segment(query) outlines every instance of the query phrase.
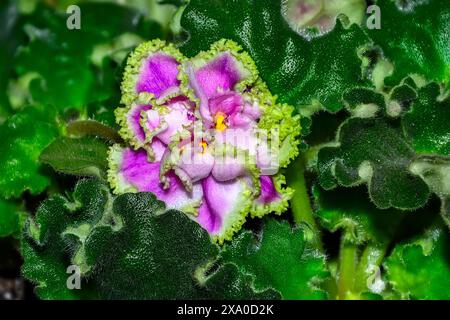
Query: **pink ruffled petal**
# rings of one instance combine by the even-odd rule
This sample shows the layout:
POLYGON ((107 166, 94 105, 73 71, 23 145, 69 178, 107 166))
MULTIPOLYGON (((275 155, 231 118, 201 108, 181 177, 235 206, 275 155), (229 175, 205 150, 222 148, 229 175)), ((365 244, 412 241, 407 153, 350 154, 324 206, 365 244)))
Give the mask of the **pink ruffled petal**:
POLYGON ((211 172, 214 165, 214 157, 207 150, 203 150, 203 147, 195 147, 191 144, 187 144, 183 149, 181 153, 180 163, 177 166, 185 172, 190 178, 192 182, 196 182, 207 177, 211 172))
POLYGON ((151 147, 155 156, 154 161, 157 162, 161 161, 162 158, 167 148, 167 146, 157 138, 156 138, 152 140, 151 147))
POLYGON ((194 184, 192 192, 187 192, 185 188, 177 176, 170 172, 167 174, 170 184, 168 189, 163 189, 159 180, 160 166, 160 162, 148 162, 147 157, 147 153, 143 150, 134 151, 130 149, 124 149, 122 155, 121 162, 119 168, 119 173, 125 181, 134 187, 140 192, 153 192, 159 200, 164 201, 169 208, 183 209, 200 203, 202 196, 202 188, 200 184, 194 184))
POLYGON ((195 71, 195 77, 199 86, 199 88, 208 99, 215 96, 220 93, 234 89, 234 87, 242 78, 236 59, 229 52, 224 52, 215 57, 215 58, 202 67, 195 71))
POLYGON ((257 126, 255 120, 250 117, 246 114, 242 113, 237 113, 232 115, 231 115, 228 120, 228 127, 231 128, 236 128, 249 129, 257 126))
POLYGON ((146 129, 151 134, 153 133, 155 137, 159 138, 165 145, 169 144, 174 136, 193 123, 193 119, 192 112, 188 110, 184 102, 183 101, 172 103, 167 106, 167 110, 161 111, 151 110, 146 113, 146 129))
POLYGON ((121 85, 122 95, 121 102, 126 105, 130 105, 134 102, 147 103, 150 99, 155 98, 160 101, 163 101, 179 94, 181 90, 178 78, 181 77, 178 66, 186 59, 173 44, 168 44, 164 41, 156 39, 141 44, 137 47, 127 60, 127 64, 125 68, 124 77, 121 85))
POLYGON ((241 96, 234 92, 230 92, 224 94, 218 95, 209 99, 209 108, 212 115, 216 115, 220 113, 227 116, 234 114, 238 112, 242 109, 243 104, 243 100, 241 96))
POLYGON ((279 161, 278 154, 270 150, 269 145, 265 142, 259 140, 259 144, 257 148, 256 162, 257 166, 260 171, 262 175, 273 175, 277 173, 279 169, 279 161))
POLYGON ((247 54, 242 52, 240 47, 232 41, 222 40, 212 45, 209 51, 201 53, 182 66, 188 77, 186 85, 190 87, 195 95, 200 101, 200 113, 208 128, 214 121, 213 117, 217 110, 209 111, 210 104, 214 105, 212 98, 234 91, 237 93, 243 93, 247 86, 253 85, 257 78, 257 74, 256 67, 251 59, 247 54))
POLYGON ((231 128, 225 130, 221 132, 217 131, 215 133, 215 140, 216 148, 219 148, 220 146, 227 145, 235 147, 243 151, 248 151, 250 155, 256 155, 258 140, 254 130, 251 129, 231 128))
POLYGON ((281 196, 277 191, 274 184, 271 176, 260 176, 261 193, 257 200, 259 202, 265 204, 280 200, 281 196))
POLYGON ((116 111, 117 122, 121 125, 120 133, 123 138, 132 142, 136 146, 140 146, 145 140, 145 133, 140 123, 141 113, 148 110, 152 109, 152 105, 144 105, 134 104, 127 108, 118 108, 116 111))
POLYGON ((204 200, 199 210, 199 214, 197 218, 198 223, 212 235, 222 241, 231 237, 234 232, 241 227, 245 220, 246 210, 248 210, 247 203, 249 198, 246 184, 243 180, 237 179, 226 182, 219 182, 211 176, 202 181, 204 200))
POLYGON ((244 115, 255 121, 259 120, 262 115, 262 111, 260 107, 259 107, 257 103, 253 103, 245 102, 244 105, 242 112, 244 115))
POLYGON ((232 180, 240 176, 244 175, 247 171, 247 167, 245 163, 245 159, 243 158, 227 156, 220 160, 220 162, 216 161, 213 168, 211 173, 216 180, 221 182, 226 181, 232 180))
POLYGON ((150 110, 146 112, 147 118, 147 122, 148 128, 154 130, 161 126, 161 118, 157 110, 150 110))
POLYGON ((164 53, 155 53, 147 58, 141 67, 138 80, 136 84, 136 90, 138 93, 145 92, 152 93, 156 98, 160 98, 166 95, 177 91, 177 90, 181 82, 177 79, 178 75, 178 68, 179 62, 173 57, 164 53))

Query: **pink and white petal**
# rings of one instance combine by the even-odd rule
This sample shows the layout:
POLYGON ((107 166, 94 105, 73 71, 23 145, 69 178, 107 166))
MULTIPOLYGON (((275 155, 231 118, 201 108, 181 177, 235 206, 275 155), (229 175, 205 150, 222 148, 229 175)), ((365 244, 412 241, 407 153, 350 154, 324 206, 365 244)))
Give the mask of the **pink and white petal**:
POLYGON ((162 158, 167 148, 167 147, 162 141, 157 138, 154 138, 151 143, 150 145, 153 151, 154 157, 154 161, 157 162, 161 161, 162 158))
POLYGON ((193 69, 195 79, 198 86, 196 89, 201 91, 208 99, 227 91, 243 91, 245 88, 244 84, 250 87, 257 79, 257 69, 249 55, 241 51, 241 47, 229 40, 222 40, 213 44, 208 52, 202 52, 192 59, 190 59, 190 63, 193 69))
POLYGON ((217 158, 211 173, 214 178, 218 181, 222 182, 232 180, 241 176, 245 175, 248 171, 248 167, 246 163, 245 157, 238 157, 226 156, 217 161, 217 158))
POLYGON ((255 132, 252 128, 248 129, 238 128, 229 128, 223 131, 215 131, 215 148, 218 149, 225 145, 235 147, 242 151, 247 151, 249 155, 256 156, 257 152, 258 140, 255 132))
POLYGON ((276 189, 271 176, 260 176, 260 183, 261 189, 260 187, 261 192, 260 195, 257 200, 258 201, 265 204, 275 201, 280 200, 281 196, 276 189))
POLYGON ((121 126, 119 133, 124 140, 129 142, 133 148, 137 149, 143 147, 145 142, 145 132, 140 123, 141 115, 142 111, 148 111, 152 109, 152 105, 141 105, 133 103, 129 107, 123 108, 118 108, 115 110, 116 122, 121 126))
POLYGON ((192 92, 200 101, 200 113, 206 122, 213 122, 212 116, 209 110, 209 99, 228 91, 236 91, 242 94, 245 89, 255 84, 258 78, 258 74, 257 69, 253 61, 246 52, 242 52, 242 48, 233 41, 221 39, 211 46, 210 50, 200 53, 195 57, 183 64, 184 78, 182 76, 182 86, 185 91, 192 92))
POLYGON ((115 145, 111 148, 109 157, 110 169, 108 173, 108 179, 115 193, 136 192, 152 192, 160 200, 165 202, 168 208, 190 211, 199 206, 203 195, 201 184, 194 184, 192 192, 187 192, 183 185, 176 175, 172 173, 167 174, 170 184, 169 189, 164 189, 161 184, 159 179, 160 167, 160 162, 148 162, 146 150, 133 150, 115 145))
POLYGON ((209 108, 210 112, 213 116, 219 113, 223 114, 225 116, 230 116, 235 114, 241 111, 244 103, 243 99, 240 94, 233 92, 228 92, 223 94, 217 95, 209 99, 209 108))
POLYGON ((179 89, 180 81, 178 80, 179 72, 178 67, 184 59, 182 55, 173 45, 157 39, 139 45, 127 61, 124 74, 124 79, 122 83, 122 103, 128 105, 137 99, 141 93, 149 94, 159 99, 171 97, 179 93, 179 89))
POLYGON ((285 180, 284 176, 282 174, 278 174, 274 176, 267 176, 262 175, 259 179, 260 185, 260 194, 254 202, 251 212, 251 217, 261 217, 269 213, 280 214, 288 208, 288 201, 292 198, 293 190, 287 187, 284 188, 285 180))
POLYGON ((235 232, 241 228, 250 209, 252 201, 251 192, 246 182, 242 179, 237 179, 226 182, 219 182, 210 176, 202 181, 204 200, 199 210, 199 214, 196 220, 204 229, 206 229, 213 238, 220 243, 226 240, 230 240, 235 232))
POLYGON ((214 165, 214 159, 213 155, 206 150, 199 150, 199 148, 193 148, 192 144, 188 144, 182 149, 181 153, 180 162, 176 165, 185 172, 190 178, 192 182, 196 182, 209 176, 214 165))
POLYGON ((143 125, 148 138, 156 137, 160 139, 163 143, 167 145, 171 142, 173 137, 178 133, 180 133, 187 127, 193 123, 192 112, 187 109, 185 102, 177 102, 166 106, 158 108, 158 110, 150 110, 144 113, 144 117, 146 118, 143 125))
POLYGON ((243 108, 242 113, 251 119, 255 121, 259 120, 259 119, 262 115, 263 111, 259 105, 258 103, 254 102, 253 103, 246 101, 243 108))
POLYGON ((253 119, 248 115, 244 113, 243 114, 242 112, 231 115, 228 120, 228 127, 231 129, 242 129, 247 130, 253 128, 255 128, 257 125, 256 121, 253 119))

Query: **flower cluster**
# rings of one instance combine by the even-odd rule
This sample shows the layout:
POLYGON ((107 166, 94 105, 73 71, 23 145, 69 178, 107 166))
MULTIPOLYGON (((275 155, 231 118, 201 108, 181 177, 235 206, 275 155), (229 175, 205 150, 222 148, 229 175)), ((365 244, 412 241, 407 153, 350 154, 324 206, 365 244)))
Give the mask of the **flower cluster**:
POLYGON ((187 214, 209 232, 212 237, 219 242, 230 239, 234 232, 240 229, 247 216, 260 217, 270 212, 280 213, 286 208, 293 191, 284 186, 285 180, 281 171, 297 153, 298 137, 300 129, 297 116, 292 116, 292 106, 278 104, 258 75, 256 67, 250 56, 231 40, 221 40, 212 45, 209 51, 199 53, 196 57, 187 59, 172 45, 159 40, 155 40, 139 45, 128 60, 122 85, 122 102, 126 107, 116 109, 117 122, 121 127, 120 133, 129 146, 114 145, 110 150, 108 179, 115 193, 152 192, 170 208, 179 209, 187 214))

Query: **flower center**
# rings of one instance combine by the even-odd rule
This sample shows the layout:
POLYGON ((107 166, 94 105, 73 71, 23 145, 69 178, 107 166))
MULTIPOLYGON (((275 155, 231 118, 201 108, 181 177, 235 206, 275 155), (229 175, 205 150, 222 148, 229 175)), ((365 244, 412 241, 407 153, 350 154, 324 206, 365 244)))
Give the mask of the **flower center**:
POLYGON ((225 130, 227 127, 227 126, 224 122, 224 121, 226 118, 226 117, 222 112, 218 112, 215 116, 216 127, 215 125, 216 130, 220 131, 220 132, 225 130))

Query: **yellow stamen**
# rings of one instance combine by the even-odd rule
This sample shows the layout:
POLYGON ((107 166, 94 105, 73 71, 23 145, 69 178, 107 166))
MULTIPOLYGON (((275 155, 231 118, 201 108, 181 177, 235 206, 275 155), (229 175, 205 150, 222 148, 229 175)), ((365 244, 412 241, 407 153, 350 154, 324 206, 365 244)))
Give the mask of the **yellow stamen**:
POLYGON ((203 150, 202 149, 202 154, 204 154, 206 152, 207 144, 205 141, 201 141, 199 144, 200 148, 201 146, 203 150))
POLYGON ((224 123, 225 117, 224 113, 218 112, 215 117, 216 123, 216 130, 220 131, 224 131, 227 127, 228 126, 224 123))

